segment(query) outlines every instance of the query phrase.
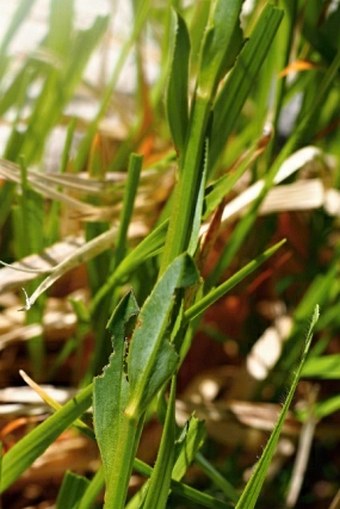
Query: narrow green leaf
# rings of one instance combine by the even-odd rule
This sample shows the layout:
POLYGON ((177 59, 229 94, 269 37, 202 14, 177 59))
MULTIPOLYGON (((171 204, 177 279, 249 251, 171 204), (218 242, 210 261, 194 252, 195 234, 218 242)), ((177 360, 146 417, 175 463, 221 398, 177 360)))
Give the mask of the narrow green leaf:
POLYGON ((125 370, 126 339, 128 335, 131 322, 136 316, 139 309, 132 293, 129 293, 122 299, 109 320, 108 328, 111 333, 114 351, 110 356, 109 363, 103 370, 103 374, 94 379, 93 403, 94 423, 95 432, 103 464, 106 484, 105 508, 111 507, 120 508, 124 503, 139 437, 138 425, 127 418, 124 411, 129 397, 129 384, 125 370))
POLYGON ((171 217, 162 260, 160 273, 164 272, 170 263, 180 254, 188 250, 192 231, 195 220, 196 204, 202 184, 204 164, 204 150, 205 140, 210 137, 210 129, 211 109, 219 81, 227 70, 233 63, 240 48, 241 32, 239 25, 239 18, 242 0, 218 0, 213 4, 203 45, 201 60, 196 90, 192 106, 185 150, 180 160, 179 180, 175 189, 171 217))
POLYGON ((20 26, 27 18, 28 15, 36 0, 21 0, 18 5, 16 10, 13 15, 6 31, 1 42, 0 52, 1 57, 6 51, 13 38, 17 33, 20 26))
POLYGON ((115 449, 118 445, 117 437, 116 435, 128 400, 129 392, 129 385, 126 374, 124 370, 126 349, 125 341, 128 334, 128 326, 131 321, 138 314, 139 308, 132 293, 128 293, 121 301, 115 310, 110 319, 107 327, 111 333, 113 348, 114 350, 109 359, 108 365, 104 367, 103 374, 94 379, 93 402, 94 424, 95 432, 102 458, 105 473, 108 479, 113 469, 113 464, 115 456, 115 449))
POLYGON ((202 43, 204 40, 206 28, 208 22, 210 11, 212 7, 212 2, 209 0, 201 0, 203 1, 193 3, 194 11, 193 16, 191 20, 190 27, 191 55, 191 60, 190 65, 193 70, 194 75, 197 75, 198 70, 200 62, 201 53, 202 49, 202 43))
POLYGON ((330 355, 318 357, 314 357, 307 360, 302 371, 302 377, 307 378, 335 379, 340 379, 340 354, 334 354, 330 355))
POLYGON ((198 82, 198 94, 205 96, 210 96, 214 94, 219 82, 234 63, 236 57, 242 47, 243 37, 239 19, 243 0, 218 0, 216 1, 208 23, 205 39, 203 45, 198 82))
POLYGON ((202 471, 208 476, 215 485, 217 487, 223 492, 225 496, 233 502, 236 503, 239 497, 239 496, 232 484, 228 481, 223 476, 201 453, 197 453, 195 460, 195 463, 201 467, 202 471))
MULTIPOLYGON (((188 468, 194 460, 197 453, 203 444, 206 432, 205 429, 204 422, 197 419, 193 415, 185 425, 179 438, 177 439, 175 444, 172 443, 169 447, 174 450, 176 459, 172 470, 171 477, 170 491, 178 492, 174 481, 180 481, 186 472, 188 468)), ((148 491, 150 481, 148 480, 134 497, 129 502, 126 509, 136 509, 141 507, 148 491)))
POLYGON ((166 102, 168 122, 176 149, 181 153, 184 149, 189 116, 188 109, 188 78, 190 47, 190 41, 188 32, 185 21, 178 13, 174 13, 176 28, 176 32, 173 52, 173 56, 167 92, 167 98, 166 102))
POLYGON ((160 445, 158 451, 156 462, 149 483, 146 498, 143 505, 143 509, 165 509, 169 493, 170 483, 175 457, 175 433, 176 429, 175 422, 175 409, 176 387, 175 378, 173 378, 169 397, 165 422, 160 445))
POLYGON ((277 422, 273 430, 259 461, 256 465, 252 474, 236 506, 236 509, 253 509, 257 501, 269 467, 270 463, 275 452, 276 446, 290 405, 292 400, 301 375, 302 369, 306 359, 312 339, 315 326, 319 317, 319 307, 316 305, 306 337, 305 343, 301 359, 293 378, 289 391, 277 422))
POLYGON ((223 283, 209 292, 200 300, 188 309, 186 310, 184 315, 187 320, 192 320, 206 310, 209 306, 215 302, 229 291, 246 277, 259 267, 275 253, 286 241, 285 238, 265 251, 246 265, 223 283))
POLYGON ((102 100, 97 112, 80 144, 79 150, 74 162, 75 171, 79 171, 84 167, 93 138, 97 130, 98 124, 105 113, 112 100, 112 92, 116 87, 119 76, 128 56, 140 33, 148 16, 150 9, 149 1, 144 1, 139 3, 138 8, 133 25, 133 29, 131 35, 121 48, 119 57, 116 63, 109 81, 102 95, 102 100))
POLYGON ((165 236, 168 225, 168 221, 166 220, 150 232, 148 236, 143 239, 121 262, 115 271, 110 275, 105 284, 103 284, 94 297, 91 304, 91 311, 93 312, 106 296, 110 292, 112 292, 115 286, 125 280, 126 277, 142 263, 159 253, 164 241, 165 236))
POLYGON ((78 509, 80 500, 84 492, 87 488, 89 484, 89 480, 82 476, 75 474, 71 472, 66 472, 60 489, 58 495, 56 502, 56 509, 78 509))
POLYGON ((66 429, 81 415, 90 407, 92 400, 92 385, 89 385, 78 393, 73 399, 68 402, 60 409, 29 433, 12 447, 3 457, 3 463, 2 476, 0 490, 1 493, 9 487, 47 448, 66 429))
POLYGON ((104 472, 102 466, 97 469, 97 471, 95 475, 86 488, 80 501, 79 500, 79 505, 77 509, 93 509, 95 501, 100 493, 104 487, 104 472))
POLYGON ((255 27, 237 59, 234 67, 231 71, 226 83, 222 89, 215 104, 211 140, 211 144, 210 167, 214 166, 220 154, 223 147, 233 128, 247 97, 252 89, 254 82, 270 48, 283 16, 283 11, 267 3, 255 27))
POLYGON ((176 445, 177 449, 177 456, 172 473, 172 479, 178 481, 182 479, 195 458, 200 448, 203 446, 206 433, 204 422, 198 419, 193 415, 185 425, 176 445))
POLYGON ((51 2, 49 25, 49 30, 45 44, 50 49, 57 55, 60 57, 67 56, 70 50, 73 27, 74 15, 74 0, 61 0, 55 1, 55 0, 51 2))
POLYGON ((316 417, 320 419, 339 411, 340 409, 340 395, 338 394, 323 401, 317 402, 315 405, 315 409, 314 409, 316 417))
MULTIPOLYGON (((44 83, 41 91, 36 101, 26 130, 21 149, 28 164, 40 158, 43 152, 44 141, 52 128, 58 121, 65 106, 72 96, 82 76, 86 64, 91 55, 92 51, 97 44, 107 28, 109 20, 109 16, 96 18, 92 26, 86 30, 72 31, 71 44, 64 42, 69 39, 67 34, 70 27, 66 29, 61 47, 57 36, 52 38, 51 43, 58 52, 64 51, 63 55, 57 55, 61 60, 55 67, 50 66, 44 76, 44 83)), ((54 22, 58 24, 60 20, 54 22)), ((69 25, 65 22, 65 27, 69 25)))
POLYGON ((128 376, 131 388, 131 393, 126 413, 131 416, 136 416, 142 413, 165 381, 169 379, 175 370, 178 362, 178 356, 174 348, 165 337, 177 289, 189 287, 200 279, 192 259, 187 254, 183 254, 174 260, 157 284, 144 304, 139 316, 136 328, 132 337, 128 357, 128 376))
POLYGON ((114 253, 114 268, 123 260, 126 250, 126 242, 128 229, 131 218, 136 195, 138 187, 143 158, 141 155, 135 154, 131 154, 128 169, 128 174, 123 201, 119 224, 119 227, 117 235, 116 246, 114 253))
POLYGON ((172 481, 172 487, 173 491, 179 496, 190 501, 191 505, 196 503, 199 506, 205 507, 211 509, 226 509, 229 505, 224 501, 220 500, 215 497, 191 487, 191 486, 182 483, 177 481, 172 481))
POLYGON ((206 140, 211 107, 209 98, 203 97, 197 97, 193 106, 188 133, 188 141, 182 162, 179 174, 179 179, 174 192, 172 203, 172 209, 162 260, 160 273, 163 273, 171 262, 179 255, 187 250, 190 242, 196 209, 196 203, 198 195, 200 191, 203 175, 204 161, 204 145, 206 140))
POLYGON ((192 230, 189 242, 188 248, 188 252, 192 257, 195 254, 198 244, 201 224, 204 207, 205 191, 207 174, 208 165, 209 149, 209 143, 207 139, 205 142, 205 149, 202 176, 200 180, 200 186, 196 200, 196 205, 193 218, 192 230))

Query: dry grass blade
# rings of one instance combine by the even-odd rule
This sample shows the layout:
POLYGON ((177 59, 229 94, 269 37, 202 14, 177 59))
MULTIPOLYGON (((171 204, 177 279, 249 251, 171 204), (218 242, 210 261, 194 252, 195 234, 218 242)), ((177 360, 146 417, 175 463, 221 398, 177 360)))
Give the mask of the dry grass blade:
POLYGON ((26 284, 33 280, 40 274, 52 272, 58 264, 67 258, 84 244, 84 240, 82 236, 72 236, 45 249, 42 253, 30 255, 1 269, 0 270, 0 294, 4 293, 8 291, 22 287, 26 284))
MULTIPOLYGON (((80 173, 76 175, 55 173, 54 172, 44 173, 31 169, 27 169, 27 180, 31 187, 46 198, 62 203, 73 210, 73 214, 83 221, 111 220, 118 217, 121 206, 124 185, 126 181, 126 173, 120 172, 107 172, 104 179, 97 179, 91 178, 85 173, 80 173), (85 202, 91 196, 96 196, 102 204, 109 203, 109 205, 96 206, 85 202), (82 195, 82 200, 69 195, 68 191, 82 195), (60 192, 60 188, 64 188, 64 192, 60 192)), ((164 172, 151 168, 142 172, 138 199, 135 208, 143 214, 144 210, 157 207, 158 202, 162 202, 168 195, 172 182, 172 170, 164 172)), ((5 180, 21 185, 20 167, 14 163, 0 159, 0 176, 5 180)))

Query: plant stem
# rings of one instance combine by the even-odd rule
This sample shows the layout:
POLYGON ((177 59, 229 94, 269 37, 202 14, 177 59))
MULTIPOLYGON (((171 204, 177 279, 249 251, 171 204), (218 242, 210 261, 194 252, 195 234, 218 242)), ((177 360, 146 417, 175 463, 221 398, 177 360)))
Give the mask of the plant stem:
POLYGON ((186 149, 183 159, 183 165, 179 173, 179 180, 175 190, 172 213, 170 217, 170 220, 161 267, 160 273, 163 273, 174 258, 186 250, 189 244, 197 198, 198 193, 203 172, 202 161, 207 128, 210 112, 210 101, 207 97, 201 96, 197 96, 194 105, 186 149))
POLYGON ((112 474, 111 478, 106 480, 106 491, 105 496, 104 509, 123 509, 125 505, 128 487, 138 444, 143 425, 144 417, 138 420, 125 418, 125 424, 120 427, 121 434, 115 456, 115 467, 111 469, 112 474))

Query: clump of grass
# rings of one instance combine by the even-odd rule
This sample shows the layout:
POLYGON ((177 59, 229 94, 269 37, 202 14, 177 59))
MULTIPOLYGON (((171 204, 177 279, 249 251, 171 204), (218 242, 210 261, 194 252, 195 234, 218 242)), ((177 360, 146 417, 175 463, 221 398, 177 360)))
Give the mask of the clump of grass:
MULTIPOLYGON (((156 7, 153 2, 133 2, 131 35, 124 44, 111 76, 101 91, 97 112, 90 122, 65 118, 65 109, 79 89, 86 64, 110 25, 110 15, 96 18, 87 30, 76 29, 73 2, 52 0, 47 34, 36 53, 28 56, 13 74, 7 49, 35 2, 20 2, 1 45, 1 115, 16 112, 0 166, 2 178, 0 224, 3 231, 3 290, 26 289, 25 316, 19 338, 28 340, 27 356, 29 369, 40 386, 23 373, 24 378, 54 412, 17 441, 3 456, 0 490, 6 497, 25 471, 70 427, 97 444, 101 459, 90 477, 65 471, 55 507, 85 509, 104 504, 105 508, 225 507, 250 508, 270 495, 263 486, 300 377, 338 379, 338 354, 327 351, 337 324, 339 286, 337 282, 339 255, 332 229, 338 215, 339 177, 329 156, 339 157, 333 126, 338 114, 339 50, 332 37, 340 9, 324 10, 313 2, 305 6, 256 2, 250 14, 244 14, 242 0, 206 2, 184 8, 179 1, 174 6, 156 7), (205 314, 233 290, 238 309, 227 317, 237 323, 243 308, 249 322, 260 299, 254 288, 271 279, 270 300, 279 302, 291 324, 274 362, 262 360, 266 369, 261 381, 245 367, 254 349, 243 339, 236 360, 241 376, 236 376, 223 404, 240 394, 253 409, 270 398, 275 402, 286 391, 283 408, 273 420, 271 434, 248 482, 244 483, 242 467, 218 468, 219 454, 211 454, 209 432, 220 403, 191 398, 186 425, 180 424, 178 384, 194 345, 205 314), (112 94, 125 61, 133 48, 138 71, 134 103, 139 112, 119 147, 110 145, 110 159, 105 160, 105 144, 109 145, 101 123, 112 107, 112 94), (53 299, 64 302, 75 323, 71 333, 64 332, 63 347, 52 357, 47 340, 51 296, 57 282, 60 286, 53 299), (57 172, 44 172, 44 149, 49 133, 67 119, 68 126, 57 172), (75 370, 76 395, 62 405, 44 390, 43 383, 57 380, 65 365, 75 370), (149 84, 144 75, 143 34, 151 32, 160 52, 161 66, 158 83, 149 84), (152 418, 162 428, 152 467, 137 457, 152 418), (187 480, 193 464, 204 473, 204 488, 187 480), (71 282, 81 292, 80 296, 65 290, 65 274, 78 270, 71 282), (147 479, 133 495, 129 489, 134 471, 147 479), (293 123, 286 113, 297 98, 299 103, 293 123), (313 181, 312 194, 307 201, 303 186, 313 181), (28 90, 39 85, 39 95, 32 101, 28 90), (319 338, 307 360, 314 330, 319 338), (287 373, 295 372, 287 387, 287 373), (86 413, 92 407, 93 423, 86 413), (304 216, 289 212, 303 209, 304 216), (26 271, 12 276, 15 268, 26 271)), ((340 408, 338 395, 327 394, 325 398, 311 403, 309 409, 295 413, 295 423, 304 434, 303 421, 317 423, 340 408)), ((298 454, 285 506, 296 506, 306 465, 298 454)), ((279 490, 288 491, 289 468, 282 467, 279 490)), ((235 450, 226 450, 223 462, 240 462, 235 450)), ((209 331, 227 346, 229 338, 213 327, 209 331)), ((244 330, 256 344, 256 326, 244 330)))

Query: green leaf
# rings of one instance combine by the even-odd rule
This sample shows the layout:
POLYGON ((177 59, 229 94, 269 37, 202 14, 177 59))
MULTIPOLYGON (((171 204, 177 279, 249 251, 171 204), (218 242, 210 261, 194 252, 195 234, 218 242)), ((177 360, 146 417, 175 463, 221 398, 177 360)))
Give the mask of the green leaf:
POLYGON ((211 144, 210 167, 214 166, 226 141, 233 129, 243 106, 254 84, 256 78, 269 51, 283 16, 283 11, 268 3, 262 13, 255 27, 237 59, 234 67, 231 71, 226 83, 222 89, 215 104, 211 140, 211 144))
MULTIPOLYGON (((175 460, 171 475, 171 479, 170 490, 177 493, 177 486, 174 482, 180 480, 185 474, 188 468, 193 461, 198 451, 204 443, 204 438, 206 433, 204 423, 193 416, 188 420, 175 444, 171 443, 169 446, 169 451, 175 450, 175 460)), ((148 492, 150 480, 148 480, 143 486, 141 490, 130 500, 126 509, 136 509, 140 507, 148 492)), ((205 506, 204 499, 201 506, 205 506)), ((157 496, 154 500, 158 500, 157 496)), ((163 433, 166 433, 165 429, 163 433)))
POLYGON ((81 499, 79 502, 79 505, 77 509, 94 509, 94 504, 98 496, 103 489, 104 485, 104 475, 103 468, 101 465, 97 470, 96 474, 89 483, 85 490, 81 499))
POLYGON ((89 385, 78 393, 73 399, 68 402, 60 409, 29 433, 12 447, 3 457, 2 476, 0 490, 1 493, 9 487, 47 448, 66 429, 81 415, 90 407, 92 400, 92 385, 89 385))
POLYGON ((340 409, 340 395, 338 394, 323 401, 317 402, 314 407, 313 410, 314 411, 317 418, 321 419, 331 414, 339 411, 340 409))
POLYGON ((307 360, 302 371, 302 377, 307 378, 335 379, 340 379, 340 354, 334 354, 325 356, 311 358, 307 360))
POLYGON ((21 24, 26 20, 28 15, 36 0, 21 0, 18 5, 16 10, 13 15, 7 29, 1 42, 0 55, 4 54, 12 40, 15 36, 21 24))
POLYGON ((319 317, 319 307, 316 305, 306 337, 302 357, 295 373, 287 396, 277 422, 273 430, 259 461, 256 465, 252 474, 236 506, 236 509, 253 509, 257 501, 271 461, 275 451, 283 425, 301 375, 302 369, 306 359, 312 339, 315 326, 319 317))
POLYGON ((176 290, 190 286, 199 281, 199 275, 192 260, 186 253, 175 259, 161 278, 150 295, 145 302, 138 318, 137 325, 132 337, 128 357, 128 376, 131 388, 131 393, 126 413, 131 416, 136 416, 142 413, 163 384, 168 380, 175 370, 178 362, 178 356, 174 348, 165 337, 171 313, 175 300, 176 290))
MULTIPOLYGON (((27 164, 39 159, 43 153, 44 141, 52 128, 58 121, 66 104, 71 98, 77 85, 81 79, 85 66, 92 52, 107 28, 110 17, 97 17, 91 27, 85 30, 74 31, 63 19, 64 28, 62 41, 59 40, 56 34, 60 21, 56 16, 50 33, 52 50, 57 52, 57 63, 54 67, 50 66, 43 73, 44 80, 42 89, 34 105, 25 134, 20 152, 24 154, 27 164)), ((13 151, 15 142, 7 147, 7 151, 13 151)))
POLYGON ((74 0, 55 0, 51 2, 49 26, 49 30, 45 44, 50 49, 59 57, 67 56, 70 50, 72 33, 74 18, 74 0))
POLYGON ((199 240, 203 212, 204 208, 205 192, 207 173, 209 152, 209 143, 207 139, 205 142, 205 149, 203 167, 202 172, 202 176, 200 182, 200 186, 196 200, 196 205, 194 213, 193 220, 192 229, 188 249, 188 253, 192 256, 194 256, 196 251, 199 240))
POLYGON ((172 471, 175 458, 175 433, 176 429, 175 424, 175 409, 176 387, 175 379, 173 377, 168 403, 164 427, 155 465, 149 481, 146 498, 143 505, 143 509, 165 509, 169 493, 170 484, 172 471))
POLYGON ((233 502, 236 503, 239 497, 239 496, 232 484, 226 479, 223 476, 201 453, 197 453, 195 460, 196 464, 200 466, 202 470, 211 480, 215 485, 217 487, 223 492, 225 496, 233 502))
POLYGON ((128 326, 132 319, 138 314, 139 308, 132 293, 128 293, 121 301, 115 310, 110 319, 107 327, 112 335, 112 342, 114 350, 109 359, 108 365, 104 367, 103 374, 94 378, 93 401, 94 427, 106 475, 108 476, 112 470, 115 453, 114 449, 117 445, 116 434, 120 424, 129 395, 129 385, 126 374, 124 370, 126 349, 125 343, 128 332, 128 326))
POLYGON ((116 246, 114 253, 114 261, 113 266, 116 267, 124 258, 126 250, 126 246, 127 234, 133 210, 136 195, 138 187, 141 169, 142 167, 143 157, 137 154, 131 154, 130 157, 128 169, 128 174, 120 217, 119 222, 119 227, 117 235, 116 246))
POLYGON ((185 22, 179 14, 175 12, 176 32, 171 69, 167 92, 167 98, 166 102, 169 127, 176 147, 179 152, 183 152, 186 139, 186 135, 188 124, 188 119, 189 115, 188 110, 188 78, 190 47, 190 41, 188 31, 185 22))
POLYGON ((66 472, 60 489, 58 495, 56 503, 56 509, 78 509, 79 505, 79 501, 89 484, 89 480, 82 476, 75 474, 71 472, 66 472))
POLYGON ((284 239, 269 248, 254 259, 220 285, 210 291, 201 299, 184 312, 185 319, 191 320, 198 316, 210 306, 229 291, 246 277, 258 268, 276 252, 286 241, 284 239))
POLYGON ((174 465, 172 473, 172 479, 178 481, 182 479, 195 458, 199 450, 203 446, 206 433, 205 426, 203 421, 198 419, 193 415, 185 425, 176 445, 177 447, 177 458, 174 465))
POLYGON ((220 81, 233 64, 242 46, 243 41, 243 37, 239 19, 243 0, 217 0, 211 14, 208 23, 206 34, 203 44, 198 82, 198 94, 204 96, 211 96, 215 91, 220 81))
POLYGON ((11 42, 16 35, 22 23, 26 20, 29 15, 31 9, 36 1, 37 0, 21 0, 18 5, 4 34, 0 47, 0 80, 1 80, 7 68, 8 64, 11 60, 11 57, 6 56, 6 52, 11 42))
POLYGON ((158 254, 164 242, 168 221, 166 220, 159 225, 154 229, 123 259, 115 271, 110 275, 105 284, 103 284, 94 297, 91 304, 91 311, 95 310, 109 292, 112 292, 115 286, 125 280, 126 277, 141 264, 157 254, 158 254))
POLYGON ((93 402, 94 428, 103 464, 106 483, 106 490, 105 507, 112 507, 116 504, 117 509, 124 503, 125 498, 139 436, 138 427, 128 419, 124 412, 129 396, 129 384, 125 370, 125 358, 126 348, 125 343, 132 321, 136 316, 139 309, 132 293, 129 293, 122 299, 109 320, 108 328, 112 335, 114 351, 109 360, 109 364, 103 369, 103 374, 94 379, 93 402))

